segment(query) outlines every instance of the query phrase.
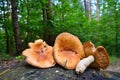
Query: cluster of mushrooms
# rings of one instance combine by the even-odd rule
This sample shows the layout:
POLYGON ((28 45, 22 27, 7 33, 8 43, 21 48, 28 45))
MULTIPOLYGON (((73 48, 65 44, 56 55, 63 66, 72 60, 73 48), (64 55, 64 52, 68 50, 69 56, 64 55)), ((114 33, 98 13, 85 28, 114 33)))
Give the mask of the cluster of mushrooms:
POLYGON ((83 45, 81 42, 78 38, 78 37, 69 33, 65 32, 64 32, 60 34, 59 34, 56 39, 53 47, 48 45, 46 42, 41 39, 35 40, 35 41, 33 44, 32 42, 28 43, 28 44, 30 48, 26 49, 22 52, 22 55, 25 56, 25 61, 29 64, 36 67, 41 68, 47 68, 55 66, 56 63, 60 65, 66 69, 75 69, 76 73, 78 74, 83 73, 86 68, 90 65, 91 67, 99 70, 102 69, 106 69, 108 67, 109 63, 109 59, 108 54, 106 50, 103 46, 98 46, 96 49, 92 42, 85 42, 83 45))

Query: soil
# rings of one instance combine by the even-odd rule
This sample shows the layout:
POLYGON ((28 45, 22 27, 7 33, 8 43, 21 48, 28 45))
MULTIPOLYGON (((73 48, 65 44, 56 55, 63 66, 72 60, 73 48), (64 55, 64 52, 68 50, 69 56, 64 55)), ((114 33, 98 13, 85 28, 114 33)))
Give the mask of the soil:
POLYGON ((11 68, 17 64, 21 63, 19 62, 22 62, 15 59, 10 59, 6 60, 0 60, 0 72, 6 70, 4 69, 8 69, 11 68))
POLYGON ((118 61, 115 61, 111 63, 110 64, 106 70, 109 71, 116 72, 120 73, 120 60, 116 60, 118 61))

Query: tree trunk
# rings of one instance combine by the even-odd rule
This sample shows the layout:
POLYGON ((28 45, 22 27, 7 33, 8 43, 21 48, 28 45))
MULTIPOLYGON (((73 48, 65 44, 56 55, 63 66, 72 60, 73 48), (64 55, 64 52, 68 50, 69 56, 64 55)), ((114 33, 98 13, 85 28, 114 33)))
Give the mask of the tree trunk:
POLYGON ((91 0, 85 1, 87 0, 84 0, 85 13, 86 16, 89 20, 90 22, 92 17, 91 14, 91 0))
MULTIPOLYGON (((6 39, 6 52, 7 54, 10 53, 9 44, 9 37, 8 30, 6 26, 4 26, 5 32, 6 37, 5 35, 6 39)), ((3 10, 3 18, 2 18, 4 25, 5 23, 5 4, 4 0, 2 0, 3 10)), ((8 5, 7 4, 7 6, 8 6, 8 5)))
POLYGON ((11 0, 12 10, 12 21, 14 34, 15 41, 16 49, 16 54, 14 55, 19 55, 21 53, 22 49, 22 43, 20 38, 20 34, 18 20, 17 11, 17 7, 16 2, 18 1, 14 0, 11 0))
MULTIPOLYGON (((27 11, 26 9, 27 13, 26 15, 27 25, 29 25, 30 19, 30 5, 29 0, 26 0, 27 11)), ((29 36, 30 32, 27 28, 25 35, 26 33, 26 37, 25 42, 26 43, 25 46, 27 46, 29 41, 29 36)))
POLYGON ((46 32, 47 34, 46 30, 47 32, 47 30, 46 26, 47 28, 47 15, 46 10, 47 12, 46 8, 46 4, 45 4, 42 2, 41 1, 42 7, 42 11, 43 19, 44 31, 44 39, 46 42, 47 36, 46 32))
POLYGON ((118 38, 119 40, 118 36, 118 32, 119 30, 118 25, 119 27, 118 22, 118 11, 117 10, 118 0, 116 0, 115 3, 115 21, 116 33, 115 39, 116 41, 116 53, 119 58, 120 54, 119 56, 119 51, 118 48, 119 50, 118 38))
POLYGON ((0 73, 0 80, 120 80, 120 74, 118 69, 118 72, 116 72, 114 71, 113 73, 114 68, 112 71, 106 70, 102 70, 100 71, 93 68, 87 68, 83 74, 76 74, 74 68, 73 70, 69 70, 65 69, 58 65, 51 68, 41 69, 43 68, 36 68, 32 67, 23 61, 24 62, 13 64, 15 65, 10 66, 10 68, 1 69, 0 67, 1 71, 2 70, 0 73))
POLYGON ((55 37, 54 36, 54 26, 52 24, 53 17, 51 16, 53 16, 52 7, 52 1, 51 0, 47 0, 49 1, 46 3, 42 3, 41 1, 42 7, 43 17, 44 31, 44 40, 45 40, 47 44, 52 45, 54 44, 55 37))
POLYGON ((97 4, 96 2, 96 20, 99 21, 100 19, 100 14, 99 11, 100 13, 99 9, 100 11, 99 6, 99 0, 96 0, 97 4))
POLYGON ((91 0, 89 0, 88 3, 88 18, 90 22, 92 17, 91 14, 91 0))
MULTIPOLYGON (((65 10, 63 10, 61 11, 62 15, 61 13, 61 20, 63 24, 65 21, 65 10)), ((60 5, 64 5, 64 1, 60 2, 63 4, 60 5)))
POLYGON ((84 0, 84 6, 85 14, 88 18, 88 15, 87 4, 86 0, 84 0))

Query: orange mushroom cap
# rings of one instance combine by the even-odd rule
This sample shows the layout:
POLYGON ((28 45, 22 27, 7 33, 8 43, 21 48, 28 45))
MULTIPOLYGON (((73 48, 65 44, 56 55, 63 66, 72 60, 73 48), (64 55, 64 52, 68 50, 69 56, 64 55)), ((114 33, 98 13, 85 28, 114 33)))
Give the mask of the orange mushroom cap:
POLYGON ((96 49, 93 43, 91 42, 87 42, 85 43, 84 44, 84 49, 86 57, 90 55, 93 55, 95 59, 95 60, 91 65, 91 67, 98 69, 106 69, 108 66, 110 62, 109 60, 109 56, 106 50, 103 46, 98 46, 96 49))
POLYGON ((53 47, 52 47, 48 45, 44 42, 42 41, 44 40, 38 39, 40 40, 36 40, 34 43, 30 43, 28 44, 30 48, 23 51, 22 54, 23 55, 26 57, 25 60, 26 62, 36 67, 42 68, 46 68, 51 67, 55 65, 55 62, 53 56, 53 47))
POLYGON ((54 48, 54 57, 56 62, 60 65, 67 69, 75 69, 75 68, 77 64, 80 60, 81 59, 85 56, 82 43, 80 41, 77 37, 69 33, 65 32, 62 33, 57 36, 57 37, 55 41, 54 48))

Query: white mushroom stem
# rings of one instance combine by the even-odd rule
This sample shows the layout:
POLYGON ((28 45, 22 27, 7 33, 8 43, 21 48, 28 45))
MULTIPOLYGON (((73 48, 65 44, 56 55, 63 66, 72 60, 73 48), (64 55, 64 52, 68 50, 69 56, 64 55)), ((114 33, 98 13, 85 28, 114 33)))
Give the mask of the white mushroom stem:
POLYGON ((95 59, 94 56, 91 55, 87 57, 82 59, 82 60, 79 61, 76 67, 76 73, 79 74, 83 73, 88 66, 93 62, 94 62, 95 59))

